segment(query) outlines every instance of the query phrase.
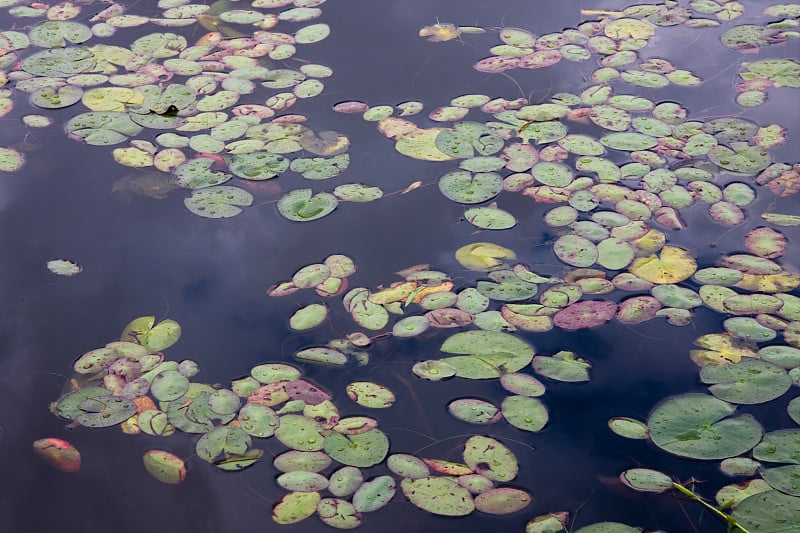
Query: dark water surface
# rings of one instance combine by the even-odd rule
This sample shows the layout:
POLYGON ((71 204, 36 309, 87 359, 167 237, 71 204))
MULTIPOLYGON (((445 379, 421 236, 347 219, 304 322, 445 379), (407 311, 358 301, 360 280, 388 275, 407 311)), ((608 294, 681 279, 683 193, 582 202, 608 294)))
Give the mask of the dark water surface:
MULTIPOLYGON (((355 331, 338 302, 331 301, 332 323, 301 334, 288 330, 288 318, 298 307, 319 300, 307 291, 288 298, 267 298, 265 289, 335 252, 351 256, 359 267, 350 284, 372 288, 398 280, 395 271, 421 262, 456 276, 456 287, 471 285, 483 275, 465 271, 453 258, 456 248, 486 239, 510 247, 537 272, 553 276, 567 271, 550 252, 554 234, 540 219, 549 207, 518 195, 504 195, 501 206, 517 216, 518 227, 504 232, 481 232, 462 220, 463 207, 444 199, 435 185, 367 204, 344 204, 319 222, 293 223, 279 216, 273 202, 279 194, 254 184, 255 206, 226 221, 196 217, 184 208, 182 190, 162 200, 111 195, 111 184, 132 171, 111 159, 110 149, 77 143, 64 136, 61 124, 78 112, 73 108, 53 111, 54 125, 28 133, 19 117, 37 111, 20 95, 14 111, 0 120, 0 147, 27 141, 37 145, 20 171, 0 175, 0 298, 0 532, 210 532, 331 530, 313 517, 292 526, 279 526, 271 520, 272 507, 285 492, 277 486, 270 458, 285 449, 274 439, 255 442, 266 457, 253 467, 235 474, 217 472, 194 455, 196 437, 180 433, 168 438, 122 435, 118 428, 69 430, 47 407, 60 395, 73 361, 84 352, 112 341, 132 318, 151 314, 179 321, 184 334, 167 358, 200 362, 200 381, 225 385, 262 362, 291 362, 294 351, 355 331), (66 438, 82 451, 83 469, 73 475, 56 471, 32 454, 31 442, 44 437, 66 438), (141 454, 152 448, 167 449, 188 461, 187 481, 175 487, 156 482, 141 466, 141 454), (63 257, 78 261, 85 271, 72 278, 54 276, 44 266, 48 260, 63 257)), ((388 507, 364 516, 363 531, 522 531, 530 517, 554 511, 571 511, 577 527, 599 521, 618 521, 650 530, 722 532, 726 527, 695 504, 664 495, 640 495, 611 481, 625 468, 648 465, 678 478, 708 480, 697 489, 708 498, 732 479, 721 476, 715 464, 670 457, 647 443, 612 436, 605 423, 614 415, 644 419, 655 404, 668 395, 705 390, 687 353, 697 335, 721 331, 722 317, 707 308, 697 308, 691 325, 679 329, 658 320, 629 327, 613 322, 593 330, 519 333, 543 355, 569 349, 593 363, 592 380, 582 385, 547 381, 548 426, 540 433, 526 433, 503 423, 480 428, 449 417, 444 407, 453 397, 479 397, 499 404, 506 395, 496 381, 451 380, 437 383, 420 380, 408 372, 413 362, 437 357, 443 333, 377 342, 369 366, 332 369, 300 364, 306 376, 333 393, 342 415, 371 414, 345 398, 344 385, 354 380, 374 380, 397 393, 397 405, 375 415, 391 440, 391 451, 458 461, 468 435, 486 433, 509 445, 521 462, 520 476, 511 484, 531 492, 534 504, 506 518, 476 512, 466 518, 443 518, 418 510, 398 494, 388 507)), ((596 59, 531 71, 510 70, 513 79, 471 69, 498 42, 496 33, 463 36, 463 42, 430 43, 416 36, 419 28, 439 21, 487 28, 520 27, 541 35, 580 23, 580 9, 620 9, 626 2, 606 1, 330 0, 320 8, 333 33, 323 42, 305 47, 299 56, 334 69, 321 96, 299 102, 290 112, 307 114, 314 130, 338 130, 351 138, 349 178, 397 192, 417 180, 434 185, 446 166, 404 157, 366 121, 330 111, 337 101, 357 99, 376 105, 419 99, 428 111, 461 94, 476 93, 512 99, 519 96, 518 83, 534 104, 555 92, 579 92, 592 84, 586 78, 597 65, 596 59)), ((773 152, 775 162, 797 158, 800 121, 793 88, 770 88, 768 103, 748 110, 734 103, 733 81, 742 59, 798 56, 797 41, 761 50, 760 56, 743 56, 718 44, 719 29, 676 28, 643 52, 668 59, 707 80, 700 88, 637 89, 644 97, 682 102, 694 117, 741 115, 762 125, 779 123, 789 130, 788 142, 773 152)), ((702 265, 712 264, 720 255, 742 249, 742 234, 759 224, 755 213, 744 227, 730 229, 714 224, 700 207, 684 213, 690 231, 669 233, 669 243, 690 249, 702 265)), ((786 405, 791 393, 767 405, 742 408, 757 415, 767 430, 787 427, 786 405)), ((796 197, 778 199, 765 193, 751 209, 799 214, 796 197)), ((754 20, 766 2, 744 2, 747 12, 735 25, 754 20)), ((306 185, 296 174, 277 178, 283 192, 306 185)), ((0 30, 24 25, 1 12, 0 30)), ((792 243, 800 236, 796 228, 780 228, 792 243)), ((381 464, 367 472, 367 477, 387 473, 381 464)), ((177 29, 197 38, 205 29, 177 29)), ((421 117, 421 128, 436 125, 421 117)))

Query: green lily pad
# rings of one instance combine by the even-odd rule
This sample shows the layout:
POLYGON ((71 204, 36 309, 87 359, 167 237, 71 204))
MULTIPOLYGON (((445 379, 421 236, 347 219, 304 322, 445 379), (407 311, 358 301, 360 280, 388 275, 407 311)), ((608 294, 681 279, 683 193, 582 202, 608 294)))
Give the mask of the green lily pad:
POLYGON ((514 372, 512 373, 507 373, 500 377, 500 383, 502 387, 513 394, 522 396, 537 397, 543 395, 546 389, 544 384, 534 377, 528 374, 514 372))
POLYGON ((172 484, 179 484, 185 479, 186 473, 186 469, 183 460, 175 455, 169 452, 161 450, 150 450, 145 453, 143 458, 145 469, 155 478, 163 483, 172 484))
POLYGON ((800 479, 800 465, 795 464, 763 469, 760 472, 761 477, 773 488, 782 492, 796 497, 800 497, 800 485, 797 480, 800 479))
POLYGON ((475 398, 462 398, 450 402, 447 406, 448 412, 455 418, 464 422, 480 425, 490 424, 496 422, 502 418, 499 408, 493 404, 489 402, 475 398))
POLYGON ((283 496, 283 497, 273 509, 273 521, 279 524, 292 524, 303 520, 313 515, 321 498, 319 492, 291 492, 283 496))
POLYGON ((448 358, 441 360, 456 368, 456 376, 472 379, 485 379, 499 377, 506 372, 515 372, 525 367, 532 360, 534 353, 532 348, 524 341, 507 333, 488 331, 467 331, 454 334, 445 340, 440 349, 444 353, 468 354, 448 358))
POLYGON ((726 331, 732 335, 743 339, 755 342, 766 342, 775 338, 777 334, 774 330, 761 325, 756 319, 748 317, 733 317, 727 319, 722 323, 726 331))
POLYGON ((314 347, 299 351, 294 355, 297 360, 334 365, 338 366, 346 364, 348 360, 347 356, 343 353, 334 349, 323 347, 314 347))
POLYGON ((291 329, 300 331, 313 328, 317 326, 326 320, 328 312, 326 306, 322 304, 311 304, 296 311, 289 319, 289 325, 291 329))
POLYGON ((170 401, 175 400, 183 396, 188 389, 189 385, 188 379, 177 371, 168 371, 157 374, 153 380, 150 388, 151 392, 156 399, 160 401, 170 401))
POLYGON ((767 167, 771 162, 771 158, 765 149, 755 146, 748 145, 745 143, 736 142, 731 145, 732 149, 724 146, 718 145, 711 148, 707 155, 709 159, 717 165, 726 170, 740 174, 749 175, 754 175, 767 167))
POLYGON ((249 435, 242 429, 236 427, 220 426, 200 437, 195 446, 195 451, 200 458, 212 464, 218 457, 222 456, 237 455, 244 454, 252 443, 249 435))
POLYGON ((673 483, 671 478, 665 474, 655 470, 643 468, 633 468, 625 471, 620 474, 620 480, 627 486, 635 490, 642 492, 646 492, 661 493, 673 488, 673 483))
POLYGON ((285 171, 289 168, 289 160, 280 155, 263 152, 253 152, 255 153, 239 154, 235 155, 229 166, 230 171, 235 175, 244 179, 251 180, 264 180, 272 178, 285 171))
POLYGON ((467 221, 481 229, 498 230, 510 229, 517 224, 517 220, 513 215, 506 211, 493 206, 481 207, 467 209, 464 214, 467 221))
POLYGON ((129 136, 137 135, 143 128, 131 120, 128 114, 120 112, 90 112, 78 115, 70 119, 64 126, 67 133, 82 139, 86 144, 103 146, 116 144, 127 140, 129 136))
POLYGON ((510 424, 520 429, 533 432, 541 430, 546 424, 549 418, 547 409, 541 401, 536 398, 515 395, 505 398, 501 405, 501 410, 504 417, 510 424))
POLYGON ((389 448, 389 440, 383 432, 376 428, 364 433, 345 435, 335 431, 329 434, 324 440, 324 449, 332 459, 346 465, 364 468, 378 464, 385 458, 389 448))
POLYGON ((498 174, 490 172, 483 172, 473 175, 467 171, 455 171, 444 175, 439 181, 439 187, 443 194, 448 198, 459 203, 472 204, 480 203, 489 200, 498 194, 502 189, 502 179, 498 174))
POLYGON ((185 198, 183 202, 187 209, 196 215, 208 218, 229 218, 237 215, 242 212, 241 207, 253 206, 253 195, 243 189, 222 185, 194 190, 189 198, 185 198))
POLYGON ((733 405, 709 395, 693 393, 667 399, 655 407, 648 420, 651 441, 658 447, 678 456, 699 459, 722 459, 742 454, 753 448, 761 439, 762 428, 750 414, 727 419, 736 410, 733 405))
POLYGON ((365 407, 372 408, 386 408, 391 406, 396 400, 394 393, 387 388, 371 382, 362 382, 353 382, 347 385, 346 390, 349 397, 355 402, 365 407))
POLYGON ((361 526, 361 515, 350 502, 337 498, 323 498, 317 505, 317 513, 321 520, 326 524, 337 529, 353 529, 361 526))
POLYGON ((352 496, 352 503, 355 510, 359 512, 373 512, 387 505, 392 499, 396 492, 396 482, 391 476, 383 475, 363 483, 352 496))
POLYGON ((430 326, 430 322, 426 316, 410 316, 402 319, 393 326, 392 332, 394 336, 401 337, 410 337, 418 335, 427 330, 430 326))
POLYGON ((464 462, 477 474, 498 482, 509 482, 515 478, 519 470, 519 466, 516 458, 510 449, 497 440, 486 436, 476 435, 467 440, 463 454, 464 462))
POLYGON ((477 495, 474 500, 475 508, 481 512, 493 515, 503 515, 515 513, 527 507, 532 501, 530 494, 524 490, 510 487, 501 487, 486 490, 477 495))
POLYGON ((402 479, 401 488, 405 496, 413 504, 419 508, 437 515, 452 516, 464 516, 470 514, 474 509, 474 501, 470 493, 464 488, 459 486, 456 481, 445 477, 426 477, 417 479, 402 479))
POLYGON ((432 381, 438 381, 452 377, 456 375, 457 369, 451 365, 445 362, 436 360, 428 360, 416 363, 412 368, 412 372, 419 377, 425 379, 432 381))
POLYGON ((84 413, 75 417, 75 420, 80 424, 87 427, 107 427, 119 424, 129 418, 136 412, 136 406, 132 401, 109 395, 97 396, 85 400, 78 405, 79 409, 84 413))
POLYGON ((800 526, 796 519, 800 512, 800 498, 774 490, 770 490, 749 497, 737 505, 732 514, 739 524, 751 531, 768 531, 772 533, 800 533, 800 526))
POLYGON ((309 221, 321 218, 331 213, 338 206, 338 200, 334 195, 325 192, 321 192, 314 195, 311 189, 296 189, 286 193, 278 200, 277 207, 282 216, 290 220, 302 222, 309 221))
POLYGON ((646 424, 638 420, 626 417, 614 417, 609 420, 608 423, 609 428, 616 434, 622 437, 632 439, 646 439, 648 435, 648 429, 646 424))
POLYGON ((561 351, 551 357, 545 356, 537 356, 533 358, 532 366, 535 371, 542 375, 558 381, 575 382, 589 381, 589 371, 591 364, 587 361, 580 358, 576 358, 573 352, 565 351, 561 351))
POLYGON ((753 450, 753 457, 761 461, 784 463, 788 463, 800 465, 800 430, 796 429, 787 429, 774 431, 766 434, 763 439, 753 450))
POLYGON ((313 419, 301 415, 293 414, 284 414, 280 419, 278 428, 274 432, 275 437, 281 442, 292 449, 302 451, 318 451, 323 449, 323 441, 325 440, 324 431, 320 423, 313 419))
POLYGON ((394 473, 404 478, 415 479, 423 478, 430 475, 430 470, 423 460, 408 454, 392 454, 387 459, 387 467, 394 473))

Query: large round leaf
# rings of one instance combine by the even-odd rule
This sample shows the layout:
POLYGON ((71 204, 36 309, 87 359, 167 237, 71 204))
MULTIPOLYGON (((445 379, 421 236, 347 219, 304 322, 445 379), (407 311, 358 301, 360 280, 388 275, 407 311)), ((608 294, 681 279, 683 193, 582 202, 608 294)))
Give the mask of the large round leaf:
POLYGON ((439 182, 439 188, 446 197, 459 203, 470 204, 480 203, 495 197, 502 189, 503 180, 500 175, 492 172, 481 172, 473 175, 467 171, 455 171, 444 175, 439 182))
POLYGON ((740 404, 755 404, 767 402, 783 395, 791 386, 792 380, 784 369, 766 361, 750 359, 746 359, 734 364, 717 366, 713 365, 704 366, 700 372, 700 377, 703 383, 711 383, 710 392, 716 397, 729 402, 740 404))
POLYGON ((760 531, 772 533, 800 533, 800 523, 797 519, 800 514, 800 497, 796 497, 774 490, 770 490, 749 497, 736 506, 732 514, 739 523, 750 531, 760 531))
POLYGON ((389 451, 389 441, 385 434, 377 428, 366 432, 358 434, 344 435, 338 432, 333 432, 324 439, 324 450, 335 460, 346 465, 364 468, 372 466, 381 462, 389 451))
POLYGON ((753 448, 761 440, 762 428, 750 414, 726 419, 736 410, 733 405, 706 394, 692 393, 667 399, 659 404, 651 413, 648 422, 650 437, 655 445, 671 453, 684 457, 699 459, 720 459, 737 456, 753 448))
POLYGON ((534 349, 524 341, 512 335, 501 332, 476 330, 457 333, 445 340, 440 349, 444 353, 468 354, 442 359, 456 369, 456 376, 473 379, 480 379, 497 378, 507 372, 514 372, 523 368, 532 361, 534 349))

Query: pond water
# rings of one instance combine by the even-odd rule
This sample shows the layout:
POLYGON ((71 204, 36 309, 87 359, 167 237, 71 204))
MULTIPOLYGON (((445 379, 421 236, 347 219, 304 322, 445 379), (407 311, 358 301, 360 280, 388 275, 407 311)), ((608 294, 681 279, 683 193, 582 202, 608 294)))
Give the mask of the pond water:
POLYGON ((797 264, 800 113, 796 104, 800 75, 797 3, 698 0, 637 5, 615 0, 535 3, 525 1, 265 0, 195 4, 184 1, 33 3, 0 0, 0 205, 2 320, 0 324, 0 528, 4 531, 324 531, 360 525, 363 531, 560 531, 562 527, 583 532, 725 532, 728 526, 708 505, 733 515, 741 531, 800 532, 800 300, 797 264), (326 451, 334 460, 320 474, 337 481, 344 466, 359 468, 366 481, 354 496, 306 474, 302 483, 322 483, 317 491, 301 492, 272 462, 290 449, 326 451), (402 475, 394 453, 429 459, 429 472, 402 475), (80 450, 80 467, 50 455, 57 440, 80 450), (168 451, 167 462, 145 469, 142 456, 153 450, 168 451), (608 428, 613 417, 629 417, 627 439, 608 428), (454 417, 453 400, 479 400, 454 417), (708 500, 707 507, 679 493, 683 486, 708 500), (378 429, 354 429, 362 420, 347 417, 371 417, 378 429), (121 333, 136 318, 138 322, 139 335, 121 333), (260 433, 248 424, 273 419, 260 433))

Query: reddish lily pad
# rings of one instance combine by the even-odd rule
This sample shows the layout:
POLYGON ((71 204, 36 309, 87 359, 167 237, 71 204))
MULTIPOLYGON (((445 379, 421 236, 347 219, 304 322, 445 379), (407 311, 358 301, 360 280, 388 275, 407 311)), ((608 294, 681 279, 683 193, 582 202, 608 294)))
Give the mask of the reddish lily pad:
POLYGON ((559 311, 553 318, 554 325, 563 329, 574 330, 595 327, 604 324, 612 319, 617 310, 617 306, 614 302, 602 300, 589 300, 575 303, 568 306, 559 311))
POLYGON ((64 440, 56 438, 45 438, 37 440, 33 444, 33 449, 36 454, 56 469, 69 473, 76 472, 81 468, 81 459, 80 452, 70 443, 64 440))

